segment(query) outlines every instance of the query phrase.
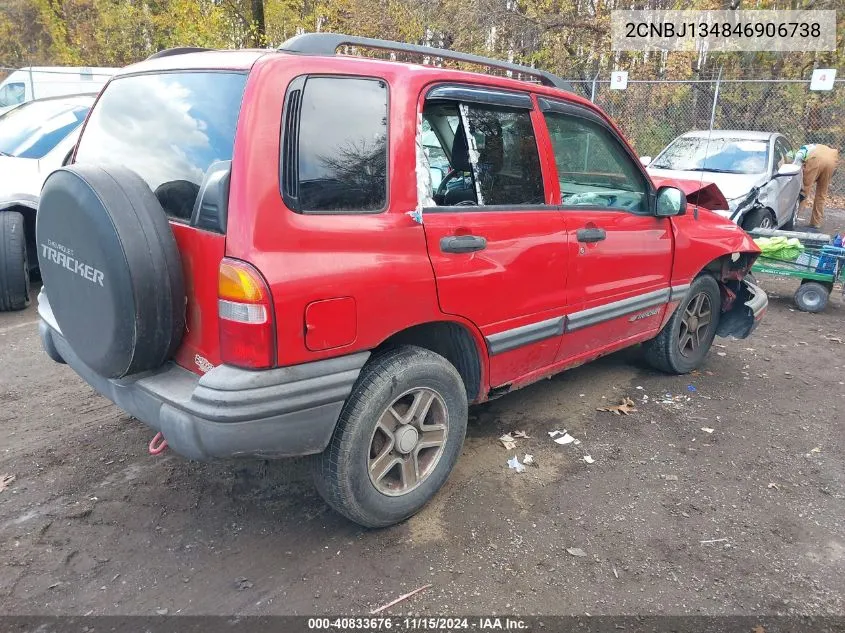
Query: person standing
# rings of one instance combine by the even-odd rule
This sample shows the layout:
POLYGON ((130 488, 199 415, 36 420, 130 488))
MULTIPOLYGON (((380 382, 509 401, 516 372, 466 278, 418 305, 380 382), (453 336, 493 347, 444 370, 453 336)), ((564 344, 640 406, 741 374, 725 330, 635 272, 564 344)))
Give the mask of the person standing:
POLYGON ((807 198, 811 189, 815 184, 814 202, 809 224, 811 228, 819 229, 824 219, 824 204, 831 179, 839 161, 839 151, 823 144, 809 144, 803 146, 797 151, 793 162, 803 166, 803 182, 801 190, 799 208, 800 216, 807 205, 807 198))

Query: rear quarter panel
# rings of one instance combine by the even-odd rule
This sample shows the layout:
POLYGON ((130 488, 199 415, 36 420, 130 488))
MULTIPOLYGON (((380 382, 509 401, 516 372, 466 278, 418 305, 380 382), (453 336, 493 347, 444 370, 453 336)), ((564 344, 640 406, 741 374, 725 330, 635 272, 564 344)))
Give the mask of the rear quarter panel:
MULTIPOLYGON (((419 323, 446 320, 439 308, 432 267, 427 254, 424 229, 406 213, 416 208, 415 144, 417 88, 400 67, 371 60, 344 60, 342 68, 334 58, 266 57, 254 65, 246 88, 236 139, 229 204, 229 222, 226 240, 226 255, 249 262, 259 269, 270 287, 275 315, 278 364, 291 365, 375 348, 392 334, 419 323), (283 103, 289 82, 301 74, 338 75, 341 68, 344 76, 376 77, 387 81, 389 88, 388 208, 382 213, 321 215, 296 213, 285 206, 280 191, 280 137, 283 103), (356 310, 354 332, 350 334, 350 323, 338 323, 349 343, 315 351, 306 345, 306 311, 313 302, 352 297, 356 310)), ((477 331, 471 330, 482 353, 484 344, 477 331)), ((348 318, 347 312, 339 312, 337 318, 348 318)), ((324 317, 320 327, 331 327, 324 317)))

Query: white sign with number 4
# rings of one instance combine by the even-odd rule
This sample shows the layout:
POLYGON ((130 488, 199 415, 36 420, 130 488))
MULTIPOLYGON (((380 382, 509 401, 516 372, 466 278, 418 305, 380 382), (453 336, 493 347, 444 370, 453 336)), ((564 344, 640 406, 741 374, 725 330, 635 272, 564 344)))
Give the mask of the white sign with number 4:
POLYGON ((828 91, 833 89, 836 76, 836 69, 814 69, 810 85, 810 90, 819 91, 828 91))
POLYGON ((611 78, 610 89, 623 90, 627 89, 628 77, 628 71, 613 71, 611 74, 611 78))

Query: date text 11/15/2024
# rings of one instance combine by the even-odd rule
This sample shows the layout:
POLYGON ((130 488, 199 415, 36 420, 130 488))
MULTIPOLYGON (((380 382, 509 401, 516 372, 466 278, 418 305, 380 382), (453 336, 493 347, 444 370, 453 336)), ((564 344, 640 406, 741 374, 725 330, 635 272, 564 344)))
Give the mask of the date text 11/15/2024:
POLYGON ((510 630, 515 631, 528 629, 528 623, 519 618, 503 617, 409 617, 396 616, 398 617, 349 617, 327 618, 309 618, 307 624, 308 630, 363 631, 412 631, 417 630, 450 631, 468 630, 485 631, 510 630))

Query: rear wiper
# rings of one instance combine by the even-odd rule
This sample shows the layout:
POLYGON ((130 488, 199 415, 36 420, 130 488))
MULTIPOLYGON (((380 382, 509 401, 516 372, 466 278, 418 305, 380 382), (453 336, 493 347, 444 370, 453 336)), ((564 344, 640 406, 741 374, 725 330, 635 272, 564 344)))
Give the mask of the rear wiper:
POLYGON ((7 157, 12 157, 12 154, 6 153, 8 152, 0 151, 0 156, 7 157))

